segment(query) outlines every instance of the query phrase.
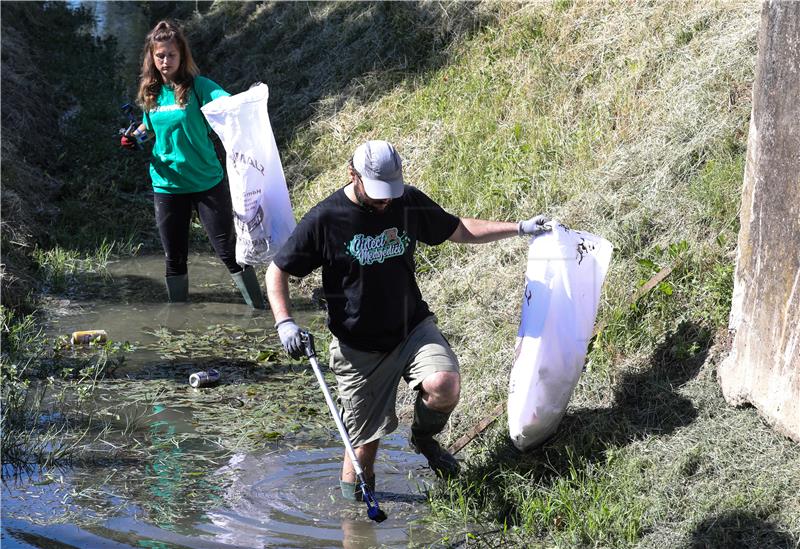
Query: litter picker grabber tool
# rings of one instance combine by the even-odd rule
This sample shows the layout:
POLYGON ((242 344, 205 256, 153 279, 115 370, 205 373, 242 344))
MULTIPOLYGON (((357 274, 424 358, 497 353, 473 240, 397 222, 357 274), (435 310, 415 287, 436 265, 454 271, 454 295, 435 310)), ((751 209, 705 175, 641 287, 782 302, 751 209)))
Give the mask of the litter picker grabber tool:
POLYGON ((379 523, 386 520, 387 516, 380 508, 366 481, 366 477, 359 463, 345 427, 340 417, 327 385, 324 379, 318 363, 314 346, 313 335, 303 330, 301 334, 305 351, 335 422, 352 463, 363 495, 363 499, 367 506, 368 517, 372 520, 379 523))
POLYGON ((128 117, 129 125, 127 128, 121 128, 118 133, 122 136, 127 136, 135 141, 137 149, 142 150, 144 147, 144 143, 150 139, 150 135, 145 131, 140 132, 138 129, 141 123, 134 114, 134 108, 132 104, 127 103, 121 107, 122 113, 128 117))

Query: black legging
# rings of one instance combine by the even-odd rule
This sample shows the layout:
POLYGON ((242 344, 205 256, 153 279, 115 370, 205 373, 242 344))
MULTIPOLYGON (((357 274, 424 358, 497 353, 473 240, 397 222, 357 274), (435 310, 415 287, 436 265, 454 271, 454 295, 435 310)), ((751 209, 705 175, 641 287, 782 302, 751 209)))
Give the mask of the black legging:
POLYGON ((166 259, 166 276, 182 275, 188 273, 187 264, 189 245, 189 234, 192 211, 196 209, 202 224, 216 253, 232 274, 242 271, 242 267, 236 263, 232 205, 226 181, 224 180, 207 191, 182 194, 154 193, 155 217, 166 259))

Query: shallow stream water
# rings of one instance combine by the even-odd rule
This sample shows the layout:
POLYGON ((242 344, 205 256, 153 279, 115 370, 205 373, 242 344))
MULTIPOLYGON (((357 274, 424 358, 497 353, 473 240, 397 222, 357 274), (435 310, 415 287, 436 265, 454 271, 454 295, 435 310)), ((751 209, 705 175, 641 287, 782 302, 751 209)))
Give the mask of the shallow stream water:
MULTIPOLYGON (((89 280, 73 297, 53 300, 46 328, 51 336, 92 328, 105 329, 112 341, 130 341, 134 346, 114 374, 98 382, 91 401, 82 405, 109 427, 74 462, 59 470, 31 471, 4 481, 2 497, 2 547, 401 547, 433 544, 442 538, 421 521, 429 513, 425 494, 434 481, 422 458, 409 450, 404 427, 383 441, 377 465, 377 498, 389 519, 378 525, 366 518, 366 504, 342 501, 337 483, 343 448, 311 370, 304 362, 284 360, 273 332, 271 313, 247 308, 222 265, 215 258, 197 255, 190 259, 190 302, 177 305, 164 304, 163 257, 149 256, 112 262, 106 275, 89 280), (223 379, 215 386, 196 390, 188 386, 189 373, 212 365, 220 370, 223 379)), ((308 309, 301 317, 304 324, 322 326, 321 312, 308 309)), ((74 353, 91 353, 91 349, 75 348, 74 353)))
POLYGON ((145 37, 149 29, 148 20, 141 3, 137 2, 98 0, 68 0, 68 4, 74 8, 81 7, 90 11, 94 18, 94 23, 89 31, 99 38, 113 37, 117 41, 119 54, 122 58, 121 70, 125 72, 125 77, 131 79, 138 74, 141 61, 140 57, 145 37))
POLYGON ((376 497, 389 518, 379 525, 367 519, 365 504, 341 501, 337 482, 342 446, 326 440, 314 448, 275 448, 252 453, 230 455, 221 466, 210 451, 203 463, 181 458, 181 444, 168 449, 155 481, 141 482, 133 464, 67 470, 46 476, 37 475, 6 483, 3 496, 2 547, 343 547, 404 547, 415 544, 428 545, 440 538, 411 522, 421 518, 425 510, 425 476, 419 458, 406 450, 404 437, 397 435, 387 438, 376 469, 379 482, 376 497), (214 502, 199 510, 191 500, 193 491, 180 487, 181 477, 193 476, 214 486, 214 502))

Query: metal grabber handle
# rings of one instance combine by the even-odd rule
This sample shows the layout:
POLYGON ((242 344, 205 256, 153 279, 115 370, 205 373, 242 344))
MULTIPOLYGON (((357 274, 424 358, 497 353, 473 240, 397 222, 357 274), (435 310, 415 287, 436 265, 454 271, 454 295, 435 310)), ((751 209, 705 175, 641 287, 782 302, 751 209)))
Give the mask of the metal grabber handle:
POLYGON ((308 358, 339 432, 340 436, 352 463, 361 488, 364 500, 368 508, 368 517, 372 520, 379 522, 386 520, 387 516, 379 507, 377 500, 367 484, 365 474, 359 463, 352 445, 346 428, 341 419, 317 360, 317 356, 314 346, 314 338, 312 334, 302 330, 301 335, 306 355, 308 358))

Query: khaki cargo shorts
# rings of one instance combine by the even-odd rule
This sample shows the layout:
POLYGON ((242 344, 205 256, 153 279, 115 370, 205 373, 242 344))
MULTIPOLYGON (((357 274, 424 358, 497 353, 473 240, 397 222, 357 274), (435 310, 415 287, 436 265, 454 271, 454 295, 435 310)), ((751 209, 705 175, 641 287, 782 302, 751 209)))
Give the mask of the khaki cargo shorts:
POLYGON ((457 358, 436 325, 432 315, 415 327, 406 339, 390 352, 375 351, 371 352, 351 348, 334 338, 330 345, 330 367, 337 379, 339 412, 354 447, 358 447, 389 434, 397 428, 398 422, 395 409, 397 391, 400 379, 404 379, 412 390, 418 390, 425 377, 437 372, 460 372, 457 358))

